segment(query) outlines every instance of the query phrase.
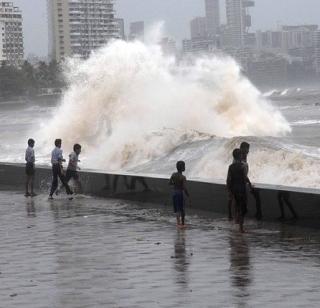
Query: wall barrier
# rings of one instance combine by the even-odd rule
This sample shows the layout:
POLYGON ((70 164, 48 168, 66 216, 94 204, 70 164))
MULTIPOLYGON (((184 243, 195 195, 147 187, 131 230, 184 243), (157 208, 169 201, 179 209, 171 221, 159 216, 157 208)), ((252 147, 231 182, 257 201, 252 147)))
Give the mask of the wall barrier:
MULTIPOLYGON (((87 170, 80 172, 81 181, 83 186, 83 192, 89 195, 144 202, 167 205, 171 204, 170 191, 167 178, 154 175, 119 173, 108 173, 87 170)), ((277 219, 280 215, 279 199, 283 202, 287 219, 292 217, 285 202, 292 204, 299 217, 299 221, 311 220, 315 222, 320 221, 320 190, 281 186, 256 184, 255 186, 258 192, 258 200, 260 197, 262 215, 264 219, 269 220, 277 219)), ((227 206, 228 196, 225 184, 211 181, 200 181, 192 179, 188 181, 188 187, 191 196, 190 201, 190 207, 203 210, 220 213, 227 213, 227 206)), ((0 163, 0 188, 20 190, 24 189, 25 181, 25 168, 23 164, 0 163)), ((51 168, 44 166, 37 166, 35 182, 35 188, 44 193, 48 193, 51 183, 51 168)), ((256 205, 255 198, 249 193, 248 202, 249 216, 255 216, 256 212, 256 205)))

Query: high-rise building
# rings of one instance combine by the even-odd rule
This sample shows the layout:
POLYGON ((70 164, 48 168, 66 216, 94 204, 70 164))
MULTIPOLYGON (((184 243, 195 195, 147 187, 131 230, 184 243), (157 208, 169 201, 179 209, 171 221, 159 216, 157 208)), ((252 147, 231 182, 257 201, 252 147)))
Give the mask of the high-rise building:
POLYGON ((209 37, 214 38, 215 38, 218 33, 219 33, 220 23, 220 0, 205 0, 206 21, 207 25, 207 32, 209 37))
POLYGON ((144 23, 143 21, 136 21, 138 22, 134 22, 130 23, 130 30, 129 39, 132 40, 138 39, 143 40, 144 40, 144 34, 145 30, 144 23))
POLYGON ((188 40, 186 39, 182 41, 182 49, 183 55, 198 55, 209 54, 213 52, 216 48, 216 46, 215 42, 211 39, 207 37, 198 37, 200 38, 195 38, 188 40))
POLYGON ((22 25, 22 13, 12 2, 8 2, 0 1, 0 62, 5 61, 6 64, 11 65, 17 66, 21 64, 23 60, 24 56, 23 36, 22 25))
POLYGON ((319 31, 315 31, 313 35, 313 51, 314 57, 313 55, 314 61, 314 67, 317 75, 320 76, 320 31, 318 30, 319 31))
POLYGON ((191 39, 200 38, 204 38, 208 36, 207 27, 207 19, 204 17, 197 17, 193 19, 192 19, 190 23, 190 25, 191 39))
POLYGON ((228 45, 235 47, 241 47, 245 46, 246 40, 246 35, 251 24, 251 17, 248 13, 248 8, 254 6, 254 1, 248 0, 226 0, 227 27, 228 45))
POLYGON ((116 27, 119 34, 119 38, 123 40, 125 40, 126 39, 125 32, 124 19, 120 18, 116 18, 115 20, 116 24, 116 27))
POLYGON ((116 24, 114 16, 114 7, 113 0, 48 0, 49 30, 49 50, 51 58, 61 62, 68 57, 76 55, 87 59, 92 51, 105 45, 110 39, 119 37, 119 33, 116 24))

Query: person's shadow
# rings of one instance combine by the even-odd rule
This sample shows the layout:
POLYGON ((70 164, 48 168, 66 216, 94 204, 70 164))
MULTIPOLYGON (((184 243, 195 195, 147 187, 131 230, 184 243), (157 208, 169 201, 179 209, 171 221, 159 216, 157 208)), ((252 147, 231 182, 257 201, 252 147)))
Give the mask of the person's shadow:
POLYGON ((250 295, 248 289, 248 288, 252 282, 250 260, 250 255, 249 246, 247 241, 246 236, 238 233, 232 233, 229 240, 230 246, 230 272, 231 284, 235 300, 239 304, 236 306, 243 307, 247 307, 247 301, 250 295))
POLYGON ((174 267, 176 275, 176 283, 181 285, 185 285, 187 288, 188 282, 188 274, 189 262, 186 249, 186 235, 185 230, 181 229, 182 230, 177 230, 177 232, 174 245, 174 255, 171 257, 174 263, 174 267))
POLYGON ((34 200, 31 199, 29 203, 29 201, 27 201, 26 206, 27 216, 30 217, 34 217, 38 216, 36 214, 36 210, 34 200))

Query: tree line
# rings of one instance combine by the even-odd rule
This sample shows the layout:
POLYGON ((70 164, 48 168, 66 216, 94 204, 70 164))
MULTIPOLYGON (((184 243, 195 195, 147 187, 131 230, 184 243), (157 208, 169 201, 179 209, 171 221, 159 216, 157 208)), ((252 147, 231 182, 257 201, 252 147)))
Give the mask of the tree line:
POLYGON ((40 93, 45 88, 62 88, 65 84, 61 67, 56 61, 48 63, 41 61, 34 65, 30 64, 27 60, 20 67, 16 67, 8 65, 3 61, 0 67, 0 98, 9 98, 21 96, 34 96, 40 93))

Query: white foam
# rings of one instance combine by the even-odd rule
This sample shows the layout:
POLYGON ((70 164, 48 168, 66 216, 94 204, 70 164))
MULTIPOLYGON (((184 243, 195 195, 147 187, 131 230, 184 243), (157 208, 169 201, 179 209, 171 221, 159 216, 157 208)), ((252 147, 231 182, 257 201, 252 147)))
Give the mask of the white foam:
POLYGON ((320 124, 320 120, 301 120, 293 122, 292 121, 291 125, 296 126, 301 126, 316 125, 320 124))
MULTIPOLYGON (((250 150, 248 158, 250 169, 249 176, 252 181, 260 183, 266 183, 278 185, 283 185, 314 188, 320 186, 319 161, 320 152, 317 157, 315 152, 312 156, 307 155, 306 151, 302 150, 291 151, 287 149, 265 146, 260 144, 257 146, 253 146, 250 150)), ((232 149, 239 145, 240 141, 236 138, 225 142, 226 144, 213 153, 209 153, 200 158, 196 165, 192 166, 190 172, 190 176, 195 176, 201 178, 215 178, 225 180, 228 166, 232 160, 231 155, 232 149)))
POLYGON ((290 126, 278 110, 270 104, 252 84, 243 76, 237 63, 232 58, 215 56, 195 59, 193 63, 177 63, 175 59, 164 55, 158 45, 133 42, 115 41, 95 53, 86 61, 74 60, 69 63, 68 76, 70 86, 53 118, 46 124, 38 137, 45 153, 49 153, 54 139, 58 137, 63 138, 64 148, 71 148, 76 141, 82 144, 86 158, 86 166, 93 168, 124 170, 145 162, 151 161, 168 153, 181 144, 194 141, 198 137, 197 133, 226 137, 252 135, 257 136, 281 136, 290 131, 290 126))
POLYGON ((264 98, 265 97, 270 97, 275 94, 278 93, 278 90, 274 89, 272 90, 271 90, 262 94, 264 98))

